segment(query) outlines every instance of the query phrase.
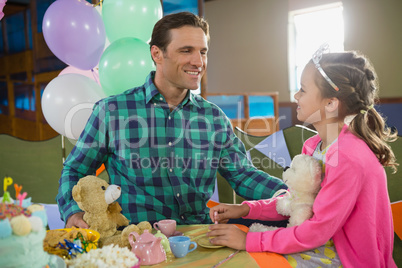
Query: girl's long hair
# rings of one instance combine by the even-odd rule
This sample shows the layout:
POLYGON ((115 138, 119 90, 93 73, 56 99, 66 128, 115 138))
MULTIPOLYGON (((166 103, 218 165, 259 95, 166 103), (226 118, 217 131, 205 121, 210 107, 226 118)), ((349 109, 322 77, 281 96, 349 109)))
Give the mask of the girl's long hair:
POLYGON ((317 71, 316 82, 318 86, 322 89, 322 94, 324 98, 337 98, 340 102, 341 107, 339 116, 343 118, 349 115, 356 115, 349 125, 349 130, 364 141, 375 154, 380 162, 383 166, 391 166, 396 173, 398 164, 391 148, 388 143, 396 140, 397 136, 396 130, 394 133, 386 126, 384 118, 375 110, 374 105, 378 98, 378 80, 374 69, 368 58, 354 51, 323 54, 320 63, 321 66, 330 79, 337 85, 340 91, 336 91, 317 71))

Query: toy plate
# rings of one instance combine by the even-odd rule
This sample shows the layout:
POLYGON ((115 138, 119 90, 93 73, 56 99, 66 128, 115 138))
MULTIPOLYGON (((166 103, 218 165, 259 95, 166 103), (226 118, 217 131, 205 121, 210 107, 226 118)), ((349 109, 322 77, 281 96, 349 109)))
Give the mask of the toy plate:
POLYGON ((209 240, 210 238, 206 236, 204 236, 200 238, 197 241, 198 245, 199 245, 205 248, 221 248, 225 246, 219 245, 217 245, 211 244, 209 240))

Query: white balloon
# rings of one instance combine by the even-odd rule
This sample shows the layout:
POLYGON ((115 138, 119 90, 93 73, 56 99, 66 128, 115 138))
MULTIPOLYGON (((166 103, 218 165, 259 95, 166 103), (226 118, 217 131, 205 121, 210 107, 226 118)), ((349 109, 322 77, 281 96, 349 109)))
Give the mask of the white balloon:
POLYGON ((42 96, 41 104, 43 113, 46 120, 53 129, 60 134, 67 137, 67 138, 77 140, 84 128, 92 111, 93 105, 98 101, 106 96, 103 92, 102 88, 93 80, 85 76, 78 74, 69 73, 61 75, 53 79, 46 87, 42 96))

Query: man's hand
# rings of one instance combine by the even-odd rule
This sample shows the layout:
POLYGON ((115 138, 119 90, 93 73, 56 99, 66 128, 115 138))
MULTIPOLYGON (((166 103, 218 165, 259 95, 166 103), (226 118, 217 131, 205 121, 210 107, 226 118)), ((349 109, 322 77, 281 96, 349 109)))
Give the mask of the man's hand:
POLYGON ((88 224, 83 220, 83 215, 84 217, 85 212, 79 212, 74 214, 69 217, 66 224, 66 228, 70 228, 74 226, 75 227, 87 229, 89 228, 88 224))

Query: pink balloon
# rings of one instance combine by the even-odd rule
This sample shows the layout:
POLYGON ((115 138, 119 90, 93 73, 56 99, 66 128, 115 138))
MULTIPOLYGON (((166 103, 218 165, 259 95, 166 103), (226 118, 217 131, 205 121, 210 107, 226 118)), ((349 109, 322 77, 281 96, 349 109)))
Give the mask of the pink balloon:
POLYGON ((101 16, 91 4, 83 0, 57 0, 49 6, 44 16, 42 25, 44 38, 48 46, 55 56, 67 64, 83 70, 89 70, 97 65, 104 50, 106 36, 103 22, 101 16))
POLYGON ((60 72, 58 76, 60 76, 64 74, 79 74, 87 77, 91 79, 100 85, 98 68, 97 70, 96 68, 89 70, 83 70, 76 68, 73 66, 68 66, 60 72))
POLYGON ((0 0, 0 21, 4 16, 3 9, 7 0, 0 0))

